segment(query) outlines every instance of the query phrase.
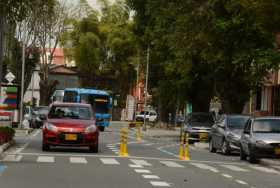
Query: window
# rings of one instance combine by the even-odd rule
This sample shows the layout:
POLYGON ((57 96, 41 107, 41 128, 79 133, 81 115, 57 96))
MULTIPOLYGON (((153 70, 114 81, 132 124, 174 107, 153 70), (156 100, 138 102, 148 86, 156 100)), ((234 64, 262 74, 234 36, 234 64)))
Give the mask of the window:
POLYGON ((78 102, 77 99, 77 94, 78 96, 77 92, 73 91, 65 91, 64 95, 63 102, 78 102))
POLYGON ((49 118, 54 119, 73 119, 90 120, 92 117, 92 111, 87 107, 86 107, 68 106, 52 106, 52 107, 49 114, 49 118))

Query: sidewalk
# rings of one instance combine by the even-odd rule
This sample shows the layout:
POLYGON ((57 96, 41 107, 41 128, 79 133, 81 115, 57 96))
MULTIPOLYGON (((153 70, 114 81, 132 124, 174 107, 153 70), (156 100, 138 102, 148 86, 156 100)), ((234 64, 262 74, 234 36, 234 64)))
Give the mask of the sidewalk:
MULTIPOLYGON (((15 137, 23 137, 27 136, 34 131, 32 130, 34 129, 15 129, 16 133, 15 131, 15 137)), ((0 155, 10 147, 16 143, 14 142, 16 141, 12 140, 9 142, 5 143, 1 145, 0 146, 0 155)))
POLYGON ((143 131, 143 129, 141 132, 143 136, 143 137, 157 139, 174 140, 179 140, 180 138, 180 128, 175 128, 175 130, 164 129, 160 128, 147 128, 147 131, 143 131))

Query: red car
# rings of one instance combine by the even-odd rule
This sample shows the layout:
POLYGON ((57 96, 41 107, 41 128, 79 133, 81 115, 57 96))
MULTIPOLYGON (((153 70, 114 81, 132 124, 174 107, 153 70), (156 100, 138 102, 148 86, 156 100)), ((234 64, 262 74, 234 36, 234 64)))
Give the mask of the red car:
POLYGON ((45 151, 49 150, 51 146, 68 146, 89 147, 90 151, 97 153, 98 151, 98 141, 99 133, 98 129, 95 124, 95 117, 91 105, 87 104, 71 103, 53 103, 50 108, 47 119, 43 127, 43 133, 42 150, 45 151))

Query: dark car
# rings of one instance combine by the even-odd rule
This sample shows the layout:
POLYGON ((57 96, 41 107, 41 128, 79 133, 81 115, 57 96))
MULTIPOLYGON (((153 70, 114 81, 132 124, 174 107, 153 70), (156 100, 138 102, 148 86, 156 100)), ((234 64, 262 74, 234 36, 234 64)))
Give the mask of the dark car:
POLYGON ((197 113, 192 113, 187 116, 184 123, 184 131, 189 134, 189 143, 192 144, 195 142, 198 142, 202 140, 208 140, 209 133, 214 122, 213 116, 211 113, 195 112, 197 113))
POLYGON ((51 105, 47 120, 43 127, 43 133, 42 150, 46 151, 50 149, 50 146, 64 146, 85 147, 89 147, 90 151, 94 152, 98 152, 98 143, 99 133, 98 129, 96 125, 95 116, 93 112, 92 108, 90 104, 71 103, 55 103, 51 105))
POLYGON ((246 124, 243 132, 241 137, 240 160, 246 160, 248 155, 250 163, 256 163, 261 158, 280 158, 280 117, 259 117, 255 118, 251 118, 246 124))
POLYGON ((221 150, 223 154, 227 155, 234 151, 238 151, 240 148, 240 140, 243 129, 250 116, 242 115, 224 115, 217 121, 215 123, 211 129, 210 133, 209 144, 209 148, 210 152, 216 152, 216 150, 221 150))
POLYGON ((34 107, 32 110, 32 120, 31 124, 33 128, 39 128, 43 126, 44 122, 47 118, 47 115, 49 111, 49 107, 47 106, 40 106, 38 107, 34 107))

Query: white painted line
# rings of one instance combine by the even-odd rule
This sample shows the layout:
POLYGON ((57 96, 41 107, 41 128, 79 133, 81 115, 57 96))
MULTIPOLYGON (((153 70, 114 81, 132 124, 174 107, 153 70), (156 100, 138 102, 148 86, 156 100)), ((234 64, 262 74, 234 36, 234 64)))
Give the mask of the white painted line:
POLYGON ((46 156, 40 156, 37 158, 37 162, 40 163, 54 163, 55 162, 54 157, 46 156))
POLYGON ((201 163, 189 163, 192 165, 202 169, 209 170, 215 173, 218 173, 220 171, 215 168, 211 166, 201 163))
POLYGON ((248 183, 244 181, 240 180, 234 180, 238 183, 244 185, 248 185, 248 183))
POLYGON ((143 174, 143 176, 142 174, 143 178, 148 179, 160 179, 160 177, 155 175, 147 175, 143 174))
POLYGON ((134 164, 129 164, 129 167, 134 168, 143 168, 143 166, 134 164))
POLYGON ((226 174, 222 174, 223 177, 230 178, 234 178, 230 175, 226 174))
POLYGON ((153 166, 151 164, 144 160, 132 159, 130 159, 130 161, 137 165, 146 166, 153 166))
POLYGON ((258 166, 249 166, 252 168, 256 170, 260 170, 259 171, 267 173, 280 174, 280 172, 279 172, 276 170, 269 168, 258 166))
POLYGON ((133 169, 136 171, 134 172, 141 173, 151 174, 151 171, 150 170, 142 169, 133 169))
POLYGON ((28 148, 29 143, 25 143, 22 147, 18 148, 15 152, 16 154, 21 153, 27 146, 28 148))
POLYGON ((70 163, 86 164, 87 164, 87 160, 83 157, 70 157, 70 163))
POLYGON ((239 166, 229 165, 220 165, 223 167, 229 169, 233 171, 242 172, 248 172, 249 170, 243 168, 237 167, 239 166))
POLYGON ((184 168, 184 166, 172 161, 160 161, 160 163, 161 163, 168 167, 183 168, 184 168))
POLYGON ((32 137, 36 137, 40 132, 40 130, 36 130, 32 135, 32 137))
POLYGON ((151 146, 155 144, 153 143, 150 143, 146 144, 142 144, 145 146, 151 146))
POLYGON ((166 183, 168 182, 156 181, 152 181, 150 182, 153 186, 162 187, 170 187, 170 184, 166 183))
POLYGON ((22 158, 24 156, 20 155, 9 155, 5 156, 6 157, 2 160, 4 161, 9 162, 19 162, 22 158))
POLYGON ((100 158, 100 160, 101 160, 103 164, 110 165, 119 165, 120 164, 116 159, 112 158, 100 158))

